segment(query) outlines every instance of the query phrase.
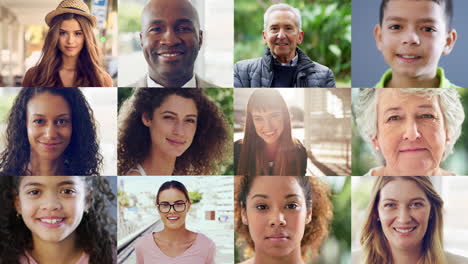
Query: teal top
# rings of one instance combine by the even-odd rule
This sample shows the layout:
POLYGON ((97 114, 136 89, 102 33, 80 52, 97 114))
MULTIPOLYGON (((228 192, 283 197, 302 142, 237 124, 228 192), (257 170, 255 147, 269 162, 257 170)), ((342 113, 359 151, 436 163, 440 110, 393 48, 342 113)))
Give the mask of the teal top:
MULTIPOLYGON (((439 67, 437 69, 436 77, 440 80, 440 84, 438 88, 460 88, 460 87, 453 84, 445 77, 445 74, 443 68, 439 67)), ((392 76, 392 69, 388 69, 383 75, 379 82, 375 85, 375 88, 385 88, 386 84, 391 80, 392 76)))

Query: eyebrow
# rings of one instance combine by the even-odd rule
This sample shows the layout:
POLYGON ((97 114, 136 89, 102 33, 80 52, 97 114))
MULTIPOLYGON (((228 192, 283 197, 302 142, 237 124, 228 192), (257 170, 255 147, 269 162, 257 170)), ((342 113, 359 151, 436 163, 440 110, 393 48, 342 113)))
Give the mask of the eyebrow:
MULTIPOLYGON (((257 194, 253 196, 252 195, 251 200, 255 198, 261 198, 268 199, 269 197, 268 195, 262 194, 257 194)), ((284 199, 288 199, 294 197, 298 197, 300 198, 301 196, 297 194, 287 194, 289 195, 285 195, 284 199)))
MULTIPOLYGON (((171 204, 170 203, 169 201, 168 201, 161 201, 160 204, 165 203, 171 204)), ((185 201, 183 200, 176 200, 178 201, 174 201, 174 203, 183 202, 185 201)))
MULTIPOLYGON (((178 116, 178 114, 172 111, 168 110, 164 111, 161 113, 161 115, 166 114, 171 114, 177 116, 178 116)), ((196 119, 197 115, 195 114, 189 114, 184 117, 195 117, 196 119)))
MULTIPOLYGON (((416 200, 421 200, 426 201, 428 200, 422 197, 414 197, 416 198, 412 198, 409 200, 410 202, 416 200)), ((381 201, 383 202, 388 201, 396 202, 400 201, 399 200, 391 198, 387 198, 381 201)))
MULTIPOLYGON (((54 116, 57 117, 70 116, 70 114, 64 113, 54 116)), ((47 115, 42 114, 34 113, 31 115, 43 117, 47 115)))
MULTIPOLYGON (((401 17, 395 16, 389 16, 383 21, 387 22, 392 21, 401 22, 405 22, 409 20, 401 17)), ((422 18, 415 21, 418 23, 435 23, 438 21, 432 18, 422 18)))
POLYGON ((82 29, 78 30, 67 31, 67 30, 60 28, 61 31, 70 32, 75 32, 84 31, 82 29))
MULTIPOLYGON (((418 109, 434 109, 434 106, 429 104, 425 104, 417 106, 418 109)), ((387 114, 388 112, 397 111, 401 110, 403 108, 399 107, 391 107, 387 109, 384 112, 384 114, 387 114)))
MULTIPOLYGON (((77 183, 75 181, 71 180, 66 180, 58 183, 57 186, 72 185, 76 185, 77 183)), ((46 185, 38 182, 30 182, 23 185, 23 188, 30 186, 34 186, 41 187, 46 185)))

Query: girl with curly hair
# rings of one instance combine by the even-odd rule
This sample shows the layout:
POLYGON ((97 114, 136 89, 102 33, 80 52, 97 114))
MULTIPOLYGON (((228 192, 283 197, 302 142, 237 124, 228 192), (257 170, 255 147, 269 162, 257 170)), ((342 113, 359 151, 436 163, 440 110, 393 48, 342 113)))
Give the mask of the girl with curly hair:
POLYGON ((60 3, 56 9, 47 14, 45 18, 46 23, 50 27, 43 46, 42 55, 37 65, 26 72, 22 85, 24 87, 109 87, 113 86, 111 77, 101 66, 101 57, 93 30, 96 25, 96 18, 91 14, 87 5, 81 0, 65 0, 60 3))
POLYGON ((118 168, 119 175, 203 175, 216 173, 227 152, 230 136, 227 125, 220 110, 204 93, 202 89, 170 89, 139 88, 134 90, 134 94, 122 105, 119 115, 118 168))
POLYGON ((307 166, 307 154, 306 150, 299 140, 292 136, 292 132, 290 116, 287 105, 278 90, 268 88, 256 89, 249 98, 246 111, 246 118, 244 132, 244 138, 235 142, 234 147, 234 157, 235 175, 244 175, 248 176, 257 175, 305 175, 307 166))
POLYGON ((254 257, 247 260, 242 264, 265 263, 281 263, 302 264, 307 253, 316 256, 322 243, 329 233, 329 224, 333 215, 332 205, 329 199, 330 193, 328 186, 315 177, 295 176, 274 177, 264 176, 240 176, 235 178, 235 230, 240 238, 246 241, 248 246, 255 251, 254 257))
POLYGON ((102 158, 99 149, 93 112, 81 91, 77 88, 22 88, 15 100, 8 116, 6 132, 6 147, 0 155, 0 165, 1 175, 16 176, 39 175, 98 175, 102 164, 102 158))
POLYGON ((0 217, 0 263, 16 264, 39 263, 47 263, 108 264, 115 263, 116 257, 116 240, 115 235, 116 229, 115 220, 108 215, 107 208, 115 198, 106 177, 82 176, 28 176, 12 177, 0 177, 0 209, 2 213, 0 217))
POLYGON ((154 263, 170 263, 174 264, 193 263, 214 264, 215 252, 215 245, 213 241, 204 234, 193 232, 186 228, 186 217, 191 206, 191 201, 186 187, 180 182, 174 180, 163 183, 157 192, 155 204, 158 209, 161 220, 164 226, 163 230, 159 232, 152 232, 139 238, 136 243, 135 248, 137 264, 154 263))

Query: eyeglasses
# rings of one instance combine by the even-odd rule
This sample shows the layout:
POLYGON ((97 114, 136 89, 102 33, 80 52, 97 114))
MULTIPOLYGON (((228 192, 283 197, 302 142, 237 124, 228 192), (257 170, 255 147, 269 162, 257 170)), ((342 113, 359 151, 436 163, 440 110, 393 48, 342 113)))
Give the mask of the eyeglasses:
POLYGON ((177 202, 173 204, 166 203, 162 203, 158 204, 158 208, 161 213, 168 213, 173 207, 175 212, 184 212, 186 208, 186 203, 184 202, 177 202))

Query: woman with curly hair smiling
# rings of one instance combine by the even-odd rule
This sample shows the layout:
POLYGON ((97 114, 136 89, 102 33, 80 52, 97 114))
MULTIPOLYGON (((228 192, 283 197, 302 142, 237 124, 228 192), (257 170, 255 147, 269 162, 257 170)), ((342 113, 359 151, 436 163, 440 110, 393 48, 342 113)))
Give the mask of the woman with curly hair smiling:
POLYGON ((0 209, 2 213, 0 217, 0 263, 18 264, 35 263, 75 263, 79 264, 96 263, 115 264, 116 256, 115 220, 108 215, 107 206, 115 199, 106 177, 82 176, 24 176, 20 177, 0 177, 0 209))
POLYGON ((119 175, 198 175, 217 174, 219 166, 224 159, 230 139, 228 127, 219 108, 204 93, 202 89, 169 89, 140 88, 135 90, 133 95, 122 105, 119 115, 118 171, 119 175))
POLYGON ((330 193, 329 188, 317 178, 301 176, 284 176, 280 177, 258 176, 251 177, 239 176, 235 178, 235 229, 238 235, 247 242, 248 246, 255 251, 255 256, 242 264, 265 263, 280 263, 303 264, 306 254, 316 255, 329 230, 329 224, 333 216, 332 205, 329 199, 330 193))
POLYGON ((77 88, 22 88, 15 100, 8 116, 6 132, 6 147, 0 156, 0 174, 11 176, 44 175, 98 175, 102 164, 102 158, 97 140, 95 123, 92 110, 81 91, 77 88))

